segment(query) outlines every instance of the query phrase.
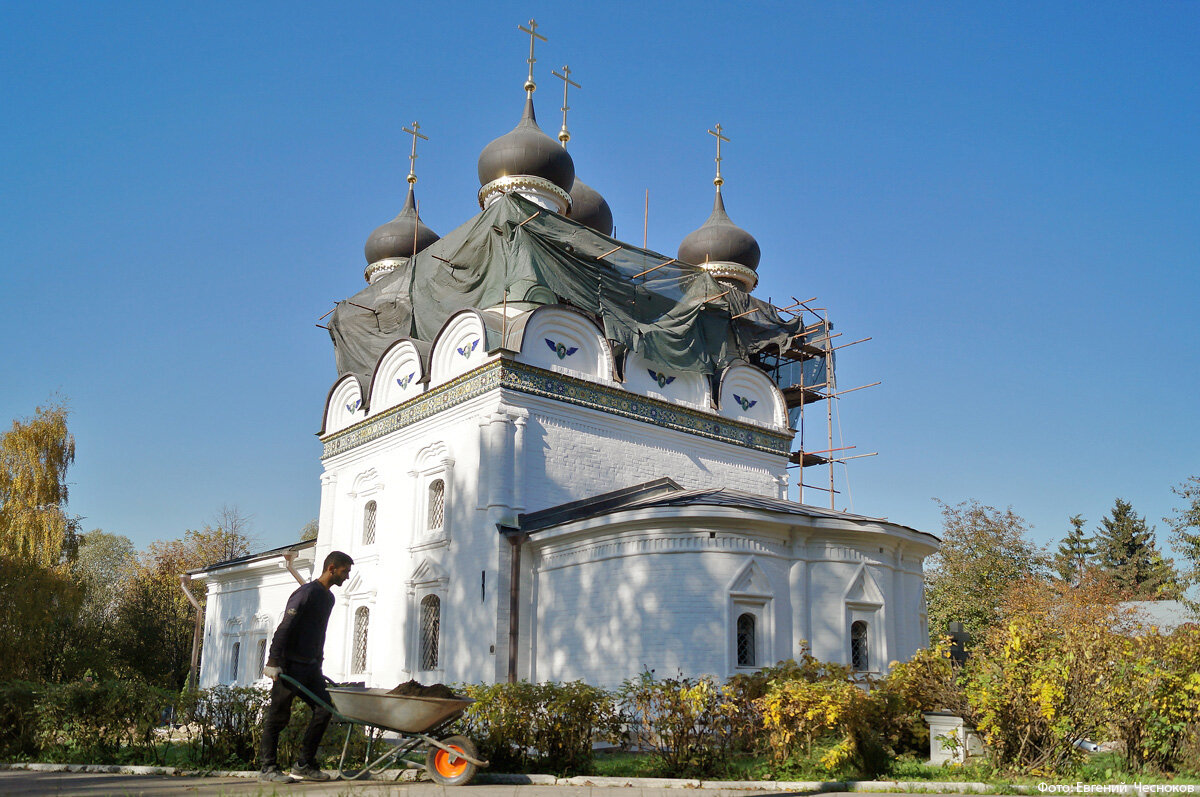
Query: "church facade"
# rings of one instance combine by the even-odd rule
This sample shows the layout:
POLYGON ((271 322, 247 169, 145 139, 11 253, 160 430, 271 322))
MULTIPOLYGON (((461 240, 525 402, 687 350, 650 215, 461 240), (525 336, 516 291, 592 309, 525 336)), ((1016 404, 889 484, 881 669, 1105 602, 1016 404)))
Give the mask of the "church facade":
POLYGON ((800 504, 788 499, 793 381, 828 326, 806 325, 753 296, 759 245, 726 214, 718 170, 713 214, 671 258, 612 239, 612 215, 602 197, 575 177, 563 130, 557 143, 540 131, 533 111, 532 63, 525 108, 517 128, 486 146, 478 161, 480 214, 445 236, 438 237, 418 218, 412 183, 402 212, 367 239, 367 287, 338 307, 329 324, 340 376, 328 391, 321 430, 323 469, 318 539, 215 565, 189 575, 208 591, 200 685, 256 682, 288 594, 315 573, 327 552, 342 549, 356 560, 351 580, 339 589, 326 643, 325 674, 387 687, 412 678, 426 683, 569 680, 612 686, 641 673, 729 676, 797 656, 808 646, 815 656, 877 673, 928 644, 921 563, 938 548, 934 536, 882 520, 800 504))

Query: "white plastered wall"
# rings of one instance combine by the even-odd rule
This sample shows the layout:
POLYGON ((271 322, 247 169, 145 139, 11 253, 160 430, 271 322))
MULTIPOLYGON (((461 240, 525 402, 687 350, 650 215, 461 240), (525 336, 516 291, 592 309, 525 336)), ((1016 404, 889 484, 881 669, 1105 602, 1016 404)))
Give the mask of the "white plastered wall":
MULTIPOLYGON (((205 618, 199 684, 201 688, 233 683, 244 685, 265 683, 257 663, 257 642, 265 638, 269 650, 270 641, 280 620, 288 597, 300 585, 285 567, 282 557, 273 558, 210 573, 203 581, 193 580, 188 586, 198 598, 200 590, 206 590, 205 618), (232 645, 240 641, 239 667, 235 678, 230 671, 232 645)), ((308 577, 312 568, 308 563, 297 567, 303 576, 308 577)))
POLYGON ((496 531, 486 512, 477 509, 481 446, 485 422, 494 414, 499 398, 497 390, 325 460, 317 557, 322 558, 331 550, 343 550, 355 558, 354 578, 338 596, 327 635, 325 673, 336 680, 362 680, 371 686, 393 686, 414 677, 426 681, 492 681, 495 673, 494 654, 490 649, 495 633, 496 531), (416 666, 414 605, 426 591, 423 574, 431 569, 450 574, 442 606, 439 671, 422 673, 416 666), (354 612, 361 605, 370 609, 366 672, 351 672, 354 612), (441 533, 428 535, 426 495, 430 481, 440 478, 445 482, 445 520, 441 533), (368 500, 376 503, 375 541, 371 546, 362 544, 364 508, 368 500))
POLYGON ((871 672, 885 671, 890 660, 904 659, 928 643, 923 620, 916 612, 886 611, 890 601, 921 588, 921 575, 869 554, 881 547, 933 550, 929 543, 901 543, 883 527, 871 533, 847 531, 841 540, 808 539, 820 530, 780 522, 764 523, 729 508, 691 507, 692 520, 664 515, 632 518, 627 512, 546 531, 546 537, 528 542, 528 577, 524 583, 521 676, 537 680, 582 680, 611 687, 647 669, 659 677, 709 674, 724 678, 746 669, 737 667, 735 622, 741 612, 757 617, 756 667, 799 656, 807 643, 819 659, 850 664, 850 623, 859 618, 871 622, 871 672), (880 586, 894 578, 901 585, 886 594, 880 586))

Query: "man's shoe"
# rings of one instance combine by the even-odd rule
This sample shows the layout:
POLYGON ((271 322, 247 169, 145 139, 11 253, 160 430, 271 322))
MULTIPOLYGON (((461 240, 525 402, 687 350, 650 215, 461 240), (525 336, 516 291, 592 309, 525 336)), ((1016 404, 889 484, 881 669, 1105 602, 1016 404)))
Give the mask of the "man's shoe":
POLYGON ((298 763, 292 767, 291 774, 304 780, 315 781, 328 781, 331 779, 329 775, 321 770, 310 764, 302 765, 298 763))
POLYGON ((259 781, 268 782, 288 783, 295 782, 293 778, 283 771, 277 766, 270 766, 259 771, 258 778, 259 781))

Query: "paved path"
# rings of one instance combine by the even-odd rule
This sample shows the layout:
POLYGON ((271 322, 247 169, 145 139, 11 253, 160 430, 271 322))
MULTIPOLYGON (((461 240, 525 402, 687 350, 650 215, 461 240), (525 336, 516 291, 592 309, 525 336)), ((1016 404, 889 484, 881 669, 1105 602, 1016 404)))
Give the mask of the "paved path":
MULTIPOLYGON (((661 788, 515 785, 482 784, 450 789, 430 783, 343 782, 279 784, 263 783, 243 778, 105 774, 9 770, 0 772, 0 795, 19 795, 23 797, 98 797, 112 795, 119 797, 178 797, 182 795, 228 795, 270 797, 331 797, 337 796, 370 797, 396 796, 409 797, 587 797, 735 797, 750 797, 767 794, 781 796, 789 792, 753 790, 696 789, 661 788)), ((839 793, 827 793, 821 797, 839 797, 839 793)))

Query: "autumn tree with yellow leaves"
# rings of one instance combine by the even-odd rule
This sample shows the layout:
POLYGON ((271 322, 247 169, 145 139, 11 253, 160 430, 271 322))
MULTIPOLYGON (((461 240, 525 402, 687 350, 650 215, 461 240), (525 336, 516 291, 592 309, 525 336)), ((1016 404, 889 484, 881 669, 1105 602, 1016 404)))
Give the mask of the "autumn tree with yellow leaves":
POLYGON ((14 421, 11 429, 0 437, 0 678, 34 678, 54 675, 45 670, 50 659, 44 655, 61 631, 64 619, 74 616, 81 599, 81 591, 70 576, 69 562, 76 545, 77 520, 65 511, 68 494, 66 471, 75 458, 75 442, 67 427, 68 410, 60 403, 39 407, 33 417, 14 421))

